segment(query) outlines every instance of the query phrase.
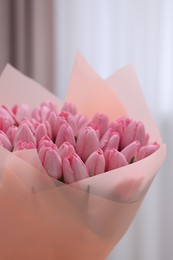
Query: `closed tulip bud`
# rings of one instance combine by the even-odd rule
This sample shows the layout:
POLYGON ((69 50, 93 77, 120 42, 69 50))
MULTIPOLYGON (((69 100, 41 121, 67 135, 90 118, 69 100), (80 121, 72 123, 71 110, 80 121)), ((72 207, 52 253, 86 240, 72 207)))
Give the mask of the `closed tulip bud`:
POLYGON ((73 146, 68 142, 64 142, 59 148, 59 153, 62 160, 67 157, 72 153, 75 153, 75 150, 73 146))
POLYGON ((14 151, 26 149, 32 149, 36 148, 35 144, 31 142, 27 143, 20 140, 21 141, 19 141, 15 144, 13 152, 14 151))
POLYGON ((15 126, 11 126, 11 128, 10 126, 6 132, 6 136, 7 135, 11 143, 14 144, 14 139, 16 135, 18 129, 19 128, 15 126))
POLYGON ((38 151, 43 147, 48 147, 53 149, 56 150, 57 154, 58 152, 58 148, 57 147, 50 138, 49 136, 44 136, 40 141, 38 145, 38 151))
POLYGON ((7 149, 7 150, 12 151, 12 145, 6 134, 2 131, 0 129, 0 146, 2 146, 7 149))
POLYGON ((104 155, 102 149, 99 148, 99 149, 91 154, 86 161, 85 164, 88 170, 89 175, 91 176, 99 174, 104 172, 105 170, 105 160, 104 155))
POLYGON ((63 123, 65 124, 62 124, 60 128, 56 137, 55 144, 57 145, 58 149, 62 144, 63 143, 67 141, 72 145, 75 146, 75 139, 73 131, 71 127, 67 123, 63 123))
POLYGON ((70 103, 66 103, 68 102, 64 103, 63 107, 62 107, 61 111, 67 112, 74 116, 75 115, 77 114, 77 108, 75 107, 76 106, 70 103))
POLYGON ((141 146, 143 144, 145 137, 145 131, 144 126, 142 122, 137 122, 133 120, 128 125, 124 133, 124 134, 121 139, 121 149, 125 148, 128 145, 132 142, 135 141, 139 141, 141 146))
POLYGON ((110 126, 114 132, 118 132, 120 136, 120 140, 122 138, 125 132, 127 127, 132 120, 133 119, 131 119, 126 116, 124 116, 120 117, 117 121, 111 123, 110 126))
POLYGON ((106 150, 108 148, 114 148, 118 150, 120 138, 119 135, 119 133, 115 132, 114 132, 110 127, 105 133, 101 139, 100 142, 100 148, 103 148, 101 149, 106 150))
POLYGON ((87 169, 85 165, 78 155, 76 153, 72 153, 72 154, 63 160, 63 174, 64 182, 69 184, 86 178, 90 176, 89 175, 87 169))
POLYGON ((88 121, 88 118, 85 116, 80 114, 76 114, 74 117, 75 122, 77 127, 78 132, 83 128, 85 127, 88 121))
POLYGON ((77 137, 77 127, 75 122, 74 115, 73 117, 70 113, 66 112, 62 112, 58 115, 62 118, 69 124, 73 131, 75 137, 76 135, 77 137))
POLYGON ((52 147, 47 147, 43 146, 38 152, 39 157, 42 164, 49 176, 50 176, 56 179, 61 179, 62 175, 62 163, 61 159, 56 150, 57 149, 50 148, 52 147))
POLYGON ((93 117, 91 121, 92 123, 97 125, 99 130, 100 130, 100 136, 102 137, 104 133, 105 133, 108 128, 109 120, 107 116, 103 114, 96 113, 93 117))
POLYGON ((45 124, 44 123, 40 123, 37 127, 35 131, 35 136, 38 144, 39 142, 42 138, 42 137, 47 136, 47 129, 45 124))
POLYGON ((78 138, 77 140, 76 149, 77 152, 84 162, 85 162, 89 155, 95 151, 99 148, 99 140, 96 133, 95 132, 91 127, 84 127, 86 128, 80 130, 78 138))
POLYGON ((121 152, 125 157, 128 163, 132 163, 132 162, 136 161, 137 157, 137 154, 139 150, 140 146, 140 145, 139 141, 135 141, 131 143, 122 150, 121 152))
POLYGON ((60 127, 66 122, 64 119, 65 118, 59 117, 59 116, 56 112, 52 111, 54 112, 51 112, 47 120, 50 126, 52 135, 52 139, 55 140, 60 127))
POLYGON ((19 105, 15 105, 13 108, 13 112, 15 112, 15 116, 17 120, 19 123, 25 118, 29 118, 31 114, 31 111, 28 105, 26 104, 23 104, 19 105))
POLYGON ((124 166, 128 165, 128 163, 124 155, 120 152, 113 148, 111 149, 107 148, 109 149, 106 149, 105 154, 104 152, 106 164, 106 171, 108 171, 124 166))
POLYGON ((149 144, 145 146, 142 146, 139 150, 137 157, 137 160, 141 160, 141 159, 145 158, 153 153, 159 149, 160 145, 157 143, 152 143, 154 144, 149 144))
POLYGON ((16 143, 21 140, 22 141, 27 143, 31 142, 35 144, 36 144, 36 139, 33 133, 30 128, 26 122, 22 122, 18 128, 17 133, 16 131, 16 135, 14 139, 14 143, 16 143))

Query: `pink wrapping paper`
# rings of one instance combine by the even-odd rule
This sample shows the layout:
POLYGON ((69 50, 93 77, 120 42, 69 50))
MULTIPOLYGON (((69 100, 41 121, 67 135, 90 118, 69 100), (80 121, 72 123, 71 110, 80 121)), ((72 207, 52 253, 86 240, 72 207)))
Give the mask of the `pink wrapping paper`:
MULTIPOLYGON (((3 148, 0 148, 0 211, 1 215, 0 228, 0 259, 6 260, 15 259, 51 260, 58 259, 96 259, 101 260, 105 258, 126 232, 155 176, 164 160, 166 153, 166 149, 162 141, 158 130, 147 108, 141 92, 138 80, 132 67, 128 66, 118 71, 107 80, 103 80, 91 69, 82 56, 78 54, 74 67, 71 78, 66 100, 75 103, 79 112, 91 116, 98 111, 109 115, 110 120, 114 120, 120 116, 125 114, 144 123, 153 141, 157 140, 160 144, 159 150, 150 156, 140 161, 118 169, 82 180, 70 185, 66 185, 47 176, 39 161, 35 150, 21 151, 12 154, 3 148)), ((0 79, 0 104, 4 104, 10 107, 17 103, 27 103, 32 107, 39 105, 43 101, 50 99, 55 101, 60 108, 63 103, 35 82, 20 73, 8 64, 0 79)))

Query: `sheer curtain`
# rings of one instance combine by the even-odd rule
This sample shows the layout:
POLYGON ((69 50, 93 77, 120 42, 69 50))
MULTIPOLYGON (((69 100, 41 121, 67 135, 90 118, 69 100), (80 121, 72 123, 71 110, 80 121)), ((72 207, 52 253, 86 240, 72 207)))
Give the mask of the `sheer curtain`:
POLYGON ((151 112, 157 123, 161 131, 164 140, 167 144, 168 156, 164 166, 154 182, 133 224, 126 235, 109 256, 108 259, 131 260, 146 260, 150 259, 154 260, 173 259, 173 248, 171 244, 173 240, 173 227, 172 223, 173 215, 173 206, 172 202, 173 194, 173 177, 172 173, 173 169, 173 161, 171 157, 173 153, 173 139, 172 135, 173 129, 173 118, 172 114, 173 110, 173 92, 172 88, 173 80, 173 75, 172 71, 173 63, 173 33, 172 29, 173 19, 173 1, 169 0, 130 0, 132 1, 124 0, 119 1, 109 0, 90 0, 86 1, 76 0, 71 1, 65 0, 54 0, 55 47, 55 75, 54 79, 57 94, 62 98, 64 98, 76 52, 80 50, 95 70, 104 78, 108 76, 115 70, 129 63, 133 64, 139 77, 143 92, 151 112))
POLYGON ((53 85, 52 78, 53 80, 53 27, 52 4, 52 0, 0 0, 0 72, 2 71, 7 62, 12 64, 15 67, 29 76, 35 79, 47 88, 51 88, 53 85))

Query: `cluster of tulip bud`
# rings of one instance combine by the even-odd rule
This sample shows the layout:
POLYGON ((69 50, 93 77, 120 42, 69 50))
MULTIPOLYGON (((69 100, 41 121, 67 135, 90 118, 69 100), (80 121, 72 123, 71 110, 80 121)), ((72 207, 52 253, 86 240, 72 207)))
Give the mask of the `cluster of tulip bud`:
POLYGON ((159 146, 158 142, 149 143, 149 134, 145 132, 143 123, 124 116, 115 121, 110 123, 108 117, 103 114, 96 114, 90 120, 85 116, 78 113, 76 107, 71 104, 65 103, 60 112, 57 112, 56 105, 49 101, 41 104, 38 108, 32 109, 27 105, 16 105, 10 110, 5 106, 0 107, 0 145, 12 152, 17 150, 37 148, 39 158, 48 175, 66 183, 71 183, 95 175, 99 174, 124 166, 142 159, 148 156, 157 150, 159 146))

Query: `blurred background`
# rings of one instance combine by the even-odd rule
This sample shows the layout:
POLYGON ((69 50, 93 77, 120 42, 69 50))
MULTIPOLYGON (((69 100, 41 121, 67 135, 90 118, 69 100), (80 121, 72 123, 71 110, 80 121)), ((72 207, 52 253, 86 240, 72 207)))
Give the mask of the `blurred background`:
POLYGON ((77 50, 81 52, 90 64, 102 78, 106 78, 116 70, 127 64, 133 64, 138 75, 144 95, 150 110, 161 132, 164 141, 167 145, 168 156, 166 161, 150 189, 130 229, 118 245, 106 259, 111 260, 117 259, 122 260, 173 260, 173 248, 172 244, 173 238, 173 177, 172 173, 173 167, 173 82, 173 4, 172 0, 87 0, 0 0, 0 73, 8 62, 27 75, 33 78, 63 99, 65 95, 77 50))

